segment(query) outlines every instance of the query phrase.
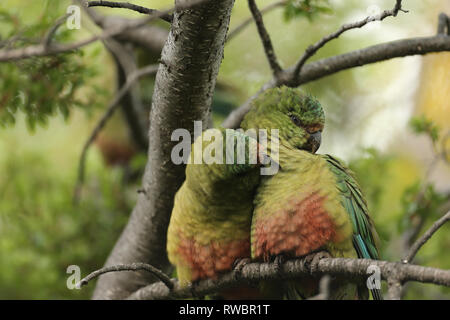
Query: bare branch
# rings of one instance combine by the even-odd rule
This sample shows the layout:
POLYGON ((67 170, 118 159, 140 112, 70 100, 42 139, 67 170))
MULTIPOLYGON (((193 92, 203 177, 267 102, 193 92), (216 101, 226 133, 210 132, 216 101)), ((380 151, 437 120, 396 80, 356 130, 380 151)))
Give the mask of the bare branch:
POLYGON ((180 11, 194 7, 206 1, 207 0, 193 0, 189 2, 180 2, 183 4, 177 4, 175 8, 170 9, 155 13, 143 19, 135 20, 131 20, 127 23, 116 27, 113 27, 104 31, 100 34, 71 44, 54 44, 48 47, 42 44, 29 46, 24 48, 5 50, 0 51, 0 62, 4 62, 30 58, 33 57, 41 57, 73 51, 80 48, 100 40, 104 40, 122 33, 131 29, 138 28, 175 10, 180 11))
MULTIPOLYGON (((127 25, 122 26, 118 28, 107 30, 100 34, 71 44, 67 44, 63 45, 59 44, 54 44, 50 46, 40 45, 36 45, 30 46, 23 48, 18 49, 4 50, 0 52, 0 62, 12 61, 17 60, 25 59, 33 57, 39 57, 46 56, 68 52, 76 50, 82 47, 86 46, 99 40, 104 40, 108 38, 116 35, 125 31, 125 30, 137 27, 144 23, 142 20, 138 23, 134 22, 127 25)), ((149 21, 156 18, 155 16, 150 19, 144 19, 149 21)))
POLYGON ((242 267, 237 278, 235 271, 225 274, 218 279, 209 279, 203 280, 191 287, 181 287, 177 281, 173 279, 174 287, 170 292, 163 283, 155 283, 141 288, 127 298, 140 300, 151 299, 183 299, 215 293, 247 283, 254 283, 262 279, 267 280, 279 280, 294 279, 300 276, 316 276, 327 275, 345 278, 354 282, 364 281, 367 277, 367 268, 371 265, 379 266, 382 279, 400 283, 412 281, 450 286, 450 270, 443 270, 434 268, 384 261, 364 259, 330 258, 324 258, 319 260, 314 267, 304 259, 289 260, 277 268, 274 263, 249 263, 242 267))
MULTIPOLYGON (((290 68, 286 70, 286 80, 282 83, 277 83, 274 78, 268 82, 263 87, 267 89, 284 84, 291 87, 296 87, 309 82, 338 72, 343 70, 400 57, 415 55, 424 55, 428 53, 435 52, 450 51, 450 37, 446 36, 435 36, 431 37, 413 38, 408 39, 398 40, 372 46, 362 49, 320 60, 307 64, 303 67, 297 81, 294 80, 294 74, 295 68, 290 68)), ((244 105, 233 111, 222 124, 226 128, 237 128, 250 107, 248 100, 244 105)))
POLYGON ((50 46, 51 42, 52 41, 55 34, 59 28, 67 19, 72 14, 67 14, 58 19, 48 32, 45 37, 43 41, 43 44, 45 48, 48 48, 50 46))
POLYGON ((381 14, 374 16, 369 16, 364 19, 357 22, 342 25, 337 31, 331 34, 324 37, 320 40, 314 44, 308 47, 296 65, 294 71, 294 81, 298 81, 300 74, 301 69, 307 60, 311 57, 321 48, 327 43, 334 39, 338 38, 341 34, 349 30, 362 27, 371 22, 376 21, 381 21, 390 16, 396 16, 400 10, 407 12, 401 8, 401 0, 397 0, 395 7, 391 10, 384 10, 381 14))
POLYGON ((269 35, 264 25, 261 12, 259 10, 254 0, 248 0, 249 7, 254 19, 257 26, 258 32, 262 41, 264 49, 274 77, 277 77, 282 70, 282 69, 277 60, 275 52, 269 35))
POLYGON ((88 8, 88 1, 86 0, 72 0, 72 2, 76 5, 83 7, 83 9, 87 14, 92 21, 96 24, 100 26, 105 18, 105 16, 93 9, 88 8))
MULTIPOLYGON (((148 8, 133 4, 126 2, 103 1, 91 1, 87 2, 87 7, 95 7, 100 6, 112 8, 120 8, 127 9, 138 12, 144 14, 148 14, 148 15, 159 12, 158 10, 148 8)), ((171 23, 173 18, 172 15, 168 14, 164 14, 160 16, 160 18, 165 21, 171 23)))
MULTIPOLYGON (((135 144, 139 149, 140 151, 145 152, 148 150, 148 117, 142 116, 147 114, 146 109, 144 106, 142 96, 141 87, 137 81, 120 102, 122 112, 127 125, 130 136, 135 144)), ((120 45, 121 51, 129 57, 128 61, 130 61, 133 67, 132 71, 127 70, 120 61, 119 56, 116 52, 112 52, 115 61, 118 90, 126 83, 127 75, 138 69, 137 63, 137 59, 133 45, 127 44, 121 44, 117 42, 120 45)))
POLYGON ((394 17, 399 13, 397 12, 401 11, 405 13, 406 13, 410 12, 408 10, 404 10, 402 7, 402 0, 396 0, 396 4, 393 10, 394 12, 394 17))
MULTIPOLYGON (((229 33, 226 40, 228 42, 235 37, 254 21, 253 17, 249 17, 231 31, 229 33)), ((283 0, 276 2, 269 5, 260 10, 261 15, 263 15, 275 9, 283 6, 287 4, 288 0, 283 0)))
POLYGON ((91 133, 84 146, 79 160, 78 177, 77 182, 74 193, 74 201, 76 204, 79 200, 80 196, 81 187, 84 182, 85 174, 85 170, 87 151, 107 122, 114 113, 118 106, 121 100, 136 81, 140 78, 144 76, 154 74, 157 72, 159 65, 151 65, 140 69, 130 74, 127 78, 126 83, 122 86, 108 106, 106 111, 101 118, 91 133))
POLYGON ((438 27, 437 34, 446 35, 450 35, 450 18, 444 13, 440 13, 438 20, 438 27))
POLYGON ((106 267, 95 271, 91 273, 80 281, 77 285, 78 289, 88 284, 92 280, 98 277, 103 274, 111 272, 133 271, 137 271, 142 270, 149 272, 159 279, 169 290, 173 289, 174 285, 169 277, 161 271, 151 265, 143 263, 131 263, 133 264, 118 265, 106 267))
MULTIPOLYGON (((114 36, 119 42, 128 42, 144 48, 156 54, 160 54, 168 35, 168 31, 161 27, 154 25, 150 25, 146 24, 137 28, 126 30, 124 32, 114 36)), ((82 6, 85 12, 96 25, 101 28, 106 29, 117 27, 124 24, 129 24, 130 19, 120 16, 106 16, 101 14, 92 8, 88 8, 85 1, 81 0, 72 0, 74 4, 82 6)))
POLYGON ((432 237, 435 232, 447 222, 450 220, 450 211, 449 211, 442 217, 433 224, 431 228, 424 233, 422 237, 417 240, 412 246, 408 254, 403 258, 402 262, 406 264, 411 262, 414 258, 417 253, 424 244, 432 237))
MULTIPOLYGON (((434 151, 433 157, 432 161, 430 161, 425 170, 425 174, 419 190, 413 201, 417 207, 422 207, 422 209, 428 210, 430 205, 428 202, 424 201, 425 195, 428 187, 431 174, 436 167, 437 162, 443 158, 445 160, 445 142, 447 136, 450 136, 450 131, 448 131, 447 135, 443 135, 443 139, 441 140, 442 148, 442 152, 439 151, 436 142, 431 139, 434 151)), ((404 246, 405 258, 409 251, 410 252, 411 248, 418 236, 426 222, 426 217, 422 215, 415 213, 416 218, 412 222, 411 228, 405 231, 402 237, 403 242, 404 246)), ((450 210, 444 208, 443 213, 450 210)))

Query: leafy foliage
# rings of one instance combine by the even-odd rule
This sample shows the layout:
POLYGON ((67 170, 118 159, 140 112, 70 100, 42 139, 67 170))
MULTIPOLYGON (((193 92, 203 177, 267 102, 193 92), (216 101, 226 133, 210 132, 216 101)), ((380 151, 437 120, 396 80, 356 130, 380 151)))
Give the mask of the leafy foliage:
POLYGON ((410 125, 411 127, 416 133, 421 134, 419 133, 424 133, 428 134, 432 141, 435 142, 438 140, 439 136, 439 128, 432 120, 427 118, 423 115, 421 116, 413 117, 410 121, 410 125))
POLYGON ((97 169, 95 179, 90 179, 83 201, 78 207, 72 204, 75 168, 66 174, 56 169, 42 154, 31 152, 17 154, 9 147, 6 158, 0 162, 0 200, 0 284, 0 299, 88 299, 94 286, 89 286, 81 290, 69 290, 66 286, 68 275, 65 271, 69 265, 80 265, 82 277, 101 266, 127 220, 127 216, 135 199, 124 192, 121 182, 121 171, 103 168, 97 169))
POLYGON ((441 207, 447 201, 447 195, 437 192, 433 184, 427 184, 422 188, 422 182, 418 181, 405 190, 401 199, 402 207, 402 213, 403 219, 400 221, 399 228, 402 233, 409 228, 417 218, 437 220, 442 213, 441 207))
MULTIPOLYGON (((96 75, 104 88, 111 82, 111 64, 105 63, 102 70, 94 68, 99 59, 83 50, 53 57, 34 59, 0 64, 0 127, 19 123, 12 129, 0 128, 0 299, 30 298, 35 299, 60 299, 89 298, 95 285, 90 285, 81 290, 67 290, 67 265, 79 264, 83 275, 102 266, 124 225, 135 201, 137 187, 123 184, 123 174, 119 169, 90 164, 82 202, 78 207, 73 206, 72 199, 78 153, 70 161, 63 157, 64 165, 55 168, 55 160, 74 149, 74 141, 80 141, 80 132, 89 132, 84 118, 74 127, 54 127, 52 122, 47 135, 37 143, 25 133, 21 133, 16 140, 6 133, 21 128, 21 120, 25 116, 30 129, 54 120, 49 118, 59 113, 68 119, 77 107, 89 111, 98 103, 100 90, 91 85, 96 75), (55 145, 62 132, 71 131, 78 138, 72 142, 63 138, 62 148, 45 148, 41 146, 55 145), (25 146, 25 140, 37 145, 35 151, 15 152, 18 146, 25 146)), ((403 256, 402 236, 404 231, 415 227, 420 219, 424 220, 419 236, 442 214, 443 205, 449 204, 449 195, 431 184, 424 183, 422 168, 408 157, 391 150, 384 153, 370 147, 350 163, 367 198, 372 216, 382 239, 381 258, 397 261, 403 256)), ((69 0, 1 0, 0 5, 0 49, 13 49, 39 43, 53 23, 65 13, 69 0)), ((265 63, 263 51, 248 52, 259 43, 259 39, 249 32, 240 36, 247 37, 245 43, 237 41, 227 45, 228 52, 221 68, 221 76, 245 93, 255 92, 269 77, 260 66, 265 63)), ((342 130, 347 122, 353 131, 359 130, 350 119, 352 114, 342 101, 349 101, 368 80, 374 78, 375 66, 369 66, 356 72, 346 72, 306 85, 323 99, 329 98, 329 105, 336 105, 337 130, 342 130)), ((450 248, 450 224, 437 232, 418 254, 416 263, 446 269, 450 268, 450 248)), ((288 0, 283 16, 295 26, 303 26, 303 17, 311 20, 320 15, 332 12, 329 0, 288 0)), ((280 41, 279 48, 288 63, 295 63, 300 49, 311 43, 323 26, 318 23, 308 25, 310 32, 299 38, 293 31, 296 41, 280 41)), ((228 91, 217 91, 214 99, 213 116, 218 125, 232 106, 241 102, 228 91)), ((449 298, 449 288, 411 284, 407 298, 449 298)), ((431 121, 423 116, 411 119, 411 126, 415 132, 428 135, 436 143, 445 134, 431 121)), ((316 57, 329 56, 353 46, 363 46, 363 37, 352 40, 332 42, 321 50, 316 57)), ((66 29, 63 24, 55 35, 54 42, 65 43, 73 41, 78 33, 66 29)), ((334 7, 337 15, 341 19, 359 2, 346 1, 334 7)), ((141 81, 145 104, 150 106, 154 80, 141 81)), ((129 165, 133 171, 145 167, 146 155, 139 155, 129 165)), ((341 20, 329 19, 331 29, 339 27, 341 20)), ((142 64, 156 63, 157 57, 142 64)), ((280 32, 269 25, 274 35, 280 32)), ((144 51, 142 55, 148 59, 148 52, 144 51)), ((247 6, 242 13, 248 14, 247 6)), ((439 106, 433 99, 432 104, 439 106)), ((437 108, 441 117, 442 110, 437 108)))
MULTIPOLYGON (((70 108, 75 107, 85 108, 96 106, 92 94, 103 95, 105 91, 96 86, 82 92, 90 98, 81 99, 80 90, 86 86, 87 80, 97 75, 96 70, 91 66, 86 65, 83 60, 83 54, 79 51, 43 58, 36 58, 0 64, 0 126, 14 125, 17 112, 25 112, 29 129, 33 131, 36 125, 46 126, 49 117, 60 113, 67 119, 70 114, 70 108)), ((23 26, 19 16, 4 10, 0 10, 0 49, 15 49, 38 43, 42 40, 57 18, 53 6, 47 5, 37 21, 23 26)), ((67 42, 73 38, 73 32, 62 25, 52 40, 58 42, 67 42)), ((97 52, 87 58, 92 58, 97 52)), ((99 101, 98 96, 95 101, 99 101)))
POLYGON ((311 20, 319 14, 323 13, 328 14, 332 13, 333 11, 329 4, 329 0, 290 0, 286 5, 284 13, 285 20, 288 21, 294 18, 299 17, 305 17, 311 20))

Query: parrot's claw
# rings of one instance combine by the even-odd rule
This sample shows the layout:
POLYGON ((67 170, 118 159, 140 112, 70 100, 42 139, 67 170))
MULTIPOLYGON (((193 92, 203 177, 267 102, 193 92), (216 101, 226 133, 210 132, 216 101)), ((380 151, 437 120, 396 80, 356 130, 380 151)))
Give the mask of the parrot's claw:
POLYGON ((242 274, 242 269, 243 269, 245 265, 249 264, 251 261, 251 259, 249 258, 239 258, 235 260, 232 266, 235 276, 240 277, 242 274))
POLYGON ((315 252, 308 255, 304 258, 306 266, 309 267, 310 273, 312 274, 316 272, 318 267, 318 265, 321 259, 327 258, 331 258, 331 255, 326 251, 317 251, 319 252, 315 252))

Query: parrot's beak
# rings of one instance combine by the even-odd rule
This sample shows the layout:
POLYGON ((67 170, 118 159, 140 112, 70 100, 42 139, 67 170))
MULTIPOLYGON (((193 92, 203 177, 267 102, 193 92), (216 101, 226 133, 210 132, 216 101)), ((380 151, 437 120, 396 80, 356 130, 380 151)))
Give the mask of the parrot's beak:
POLYGON ((311 153, 315 153, 319 148, 321 144, 321 131, 317 131, 317 132, 310 134, 307 144, 309 148, 311 153))

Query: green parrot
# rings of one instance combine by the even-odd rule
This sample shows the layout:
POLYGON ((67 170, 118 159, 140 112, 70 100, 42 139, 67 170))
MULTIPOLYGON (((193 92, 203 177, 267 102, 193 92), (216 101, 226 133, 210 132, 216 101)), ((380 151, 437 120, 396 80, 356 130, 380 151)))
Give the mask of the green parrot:
MULTIPOLYGON (((191 148, 190 159, 186 167, 186 179, 176 194, 167 237, 167 248, 169 260, 176 268, 177 275, 181 286, 186 286, 206 278, 216 278, 222 273, 232 270, 236 262, 250 258, 250 235, 254 193, 260 180, 260 165, 258 159, 258 146, 255 139, 238 131, 227 129, 209 129, 196 139, 191 148), (203 161, 200 165, 194 162, 200 153, 207 154, 212 145, 210 137, 218 132, 221 137, 213 139, 220 142, 218 154, 211 152, 213 156, 219 155, 222 150, 223 164, 203 161), (240 143, 248 145, 241 154, 245 157, 245 161, 239 161, 240 143), (231 162, 226 158, 231 155, 231 162)), ((246 286, 222 292, 218 295, 226 299, 235 299, 257 295, 257 289, 246 286)))
MULTIPOLYGON (((300 90, 286 87, 268 89, 253 102, 251 109, 241 124, 242 129, 267 129, 269 137, 272 129, 278 129, 279 140, 278 151, 267 145, 268 155, 278 152, 280 170, 275 175, 262 177, 254 202, 255 207, 252 220, 251 235, 251 253, 253 259, 266 261, 278 257, 301 257, 322 250, 335 257, 379 259, 376 243, 376 233, 362 192, 351 171, 344 166, 342 162, 331 156, 315 154, 320 145, 321 135, 325 120, 324 112, 319 102, 311 96, 303 94, 300 90)), ((279 284, 264 284, 262 290, 270 291, 273 297, 281 297, 291 299, 308 297, 317 293, 319 279, 302 279, 279 284)), ((355 284, 333 281, 332 299, 368 299, 368 291, 365 284, 355 284)), ((372 289, 373 299, 381 299, 380 290, 372 289)))

